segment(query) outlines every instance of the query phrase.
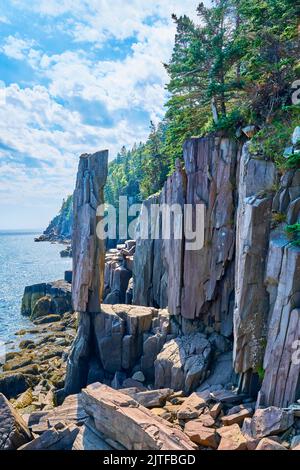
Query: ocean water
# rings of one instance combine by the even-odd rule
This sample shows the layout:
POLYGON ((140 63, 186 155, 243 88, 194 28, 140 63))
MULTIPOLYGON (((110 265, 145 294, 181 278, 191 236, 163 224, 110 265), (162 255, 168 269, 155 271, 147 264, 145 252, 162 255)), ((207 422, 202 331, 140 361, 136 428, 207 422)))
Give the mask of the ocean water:
POLYGON ((63 249, 62 245, 45 242, 35 244, 34 239, 39 233, 23 231, 0 231, 0 342, 16 341, 15 332, 21 329, 31 327, 33 325, 27 317, 23 317, 20 312, 22 298, 25 286, 43 282, 48 282, 64 278, 64 271, 71 268, 72 260, 69 258, 61 258, 59 252, 63 249))

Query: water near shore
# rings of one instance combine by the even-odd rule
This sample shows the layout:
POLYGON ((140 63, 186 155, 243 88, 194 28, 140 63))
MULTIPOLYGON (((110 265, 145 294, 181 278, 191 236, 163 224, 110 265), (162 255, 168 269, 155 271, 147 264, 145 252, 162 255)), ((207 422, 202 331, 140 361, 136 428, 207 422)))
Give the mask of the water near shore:
POLYGON ((37 283, 52 281, 64 278, 64 271, 71 268, 71 258, 61 258, 59 253, 62 249, 62 245, 45 242, 41 243, 35 243, 34 238, 39 233, 24 231, 0 231, 0 341, 5 341, 16 340, 15 332, 23 328, 31 327, 32 325, 28 318, 21 316, 20 311, 22 297, 25 286, 37 283))

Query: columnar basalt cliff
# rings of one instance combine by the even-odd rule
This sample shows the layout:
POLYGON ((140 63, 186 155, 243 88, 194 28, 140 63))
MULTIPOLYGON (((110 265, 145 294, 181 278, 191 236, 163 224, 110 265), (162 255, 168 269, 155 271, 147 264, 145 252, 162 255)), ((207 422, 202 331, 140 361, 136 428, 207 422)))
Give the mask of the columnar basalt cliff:
MULTIPOLYGON (((190 139, 184 146, 184 170, 179 165, 160 193, 144 203, 144 208, 148 210, 152 203, 170 205, 176 203, 180 205, 201 203, 205 205, 205 231, 203 248, 195 251, 187 249, 188 240, 144 240, 141 235, 147 225, 145 217, 141 217, 134 263, 133 302, 145 305, 168 306, 169 312, 179 325, 180 334, 213 330, 232 341, 234 370, 241 376, 240 390, 255 395, 261 386, 260 402, 267 405, 286 406, 299 398, 299 362, 297 358, 297 342, 300 338, 299 316, 300 298, 300 285, 299 266, 300 248, 291 242, 285 231, 286 224, 296 224, 300 218, 300 170, 290 170, 281 177, 273 162, 251 150, 251 141, 237 142, 223 137, 210 137, 201 139, 190 139), (154 295, 157 278, 165 295, 154 295), (155 259, 162 259, 159 271, 155 267, 155 259), (264 379, 261 387, 262 374, 264 379)), ((170 345, 169 353, 167 344, 164 348, 165 356, 174 354, 174 346, 170 345)), ((161 226, 161 219, 157 215, 156 225, 161 226)), ((157 368, 161 357, 159 353, 156 363, 157 368)))
POLYGON ((184 166, 177 161, 175 171, 167 180, 161 192, 145 201, 140 215, 136 240, 107 253, 104 272, 104 245, 96 236, 96 206, 103 202, 102 190, 106 179, 107 153, 81 157, 74 199, 74 268, 72 289, 74 309, 79 312, 78 333, 69 359, 65 393, 76 392, 96 379, 109 385, 125 383, 138 373, 158 388, 169 387, 189 393, 198 388, 212 390, 216 387, 232 387, 255 398, 260 388, 260 404, 287 406, 299 397, 299 365, 293 362, 293 348, 300 335, 299 319, 300 299, 300 248, 290 243, 285 231, 286 223, 293 224, 299 220, 299 170, 290 171, 280 178, 274 163, 251 150, 251 141, 230 139, 221 135, 186 141, 184 148, 184 166), (162 238, 165 221, 160 210, 163 206, 171 209, 170 237, 162 238), (196 231, 198 246, 187 231, 187 204, 192 208, 193 227, 189 227, 190 232, 196 231), (202 227, 195 225, 198 204, 203 207, 203 241, 199 232, 202 227), (100 305, 104 283, 107 304, 100 305))

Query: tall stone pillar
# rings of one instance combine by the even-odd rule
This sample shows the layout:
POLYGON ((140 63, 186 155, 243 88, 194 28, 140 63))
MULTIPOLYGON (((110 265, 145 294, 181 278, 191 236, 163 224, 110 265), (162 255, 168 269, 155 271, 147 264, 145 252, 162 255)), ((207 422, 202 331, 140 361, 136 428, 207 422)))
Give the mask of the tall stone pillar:
POLYGON ((89 360, 91 352, 91 333, 92 315, 100 312, 100 306, 102 298, 104 278, 105 250, 105 242, 97 237, 96 228, 99 221, 97 214, 97 207, 104 202, 103 190, 106 182, 108 166, 108 151, 104 150, 91 155, 85 154, 80 157, 75 191, 73 197, 73 208, 74 214, 72 247, 73 253, 73 269, 72 294, 73 308, 78 314, 78 331, 68 361, 65 388, 67 394, 78 392, 86 383, 89 370, 89 360))

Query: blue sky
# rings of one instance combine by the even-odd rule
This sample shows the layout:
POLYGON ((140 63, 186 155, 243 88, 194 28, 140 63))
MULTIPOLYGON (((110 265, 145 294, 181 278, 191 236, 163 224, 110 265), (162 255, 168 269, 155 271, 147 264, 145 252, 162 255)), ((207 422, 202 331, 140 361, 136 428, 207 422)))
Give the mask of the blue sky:
POLYGON ((166 97, 165 84, 168 78, 162 64, 169 60, 173 45, 175 28, 170 14, 187 14, 195 18, 195 12, 198 1, 190 0, 154 0, 150 2, 146 0, 0 0, 0 229, 33 228, 43 228, 57 212, 63 198, 73 190, 79 154, 108 148, 112 159, 123 145, 131 146, 147 137, 150 119, 158 122, 163 116, 166 97))

